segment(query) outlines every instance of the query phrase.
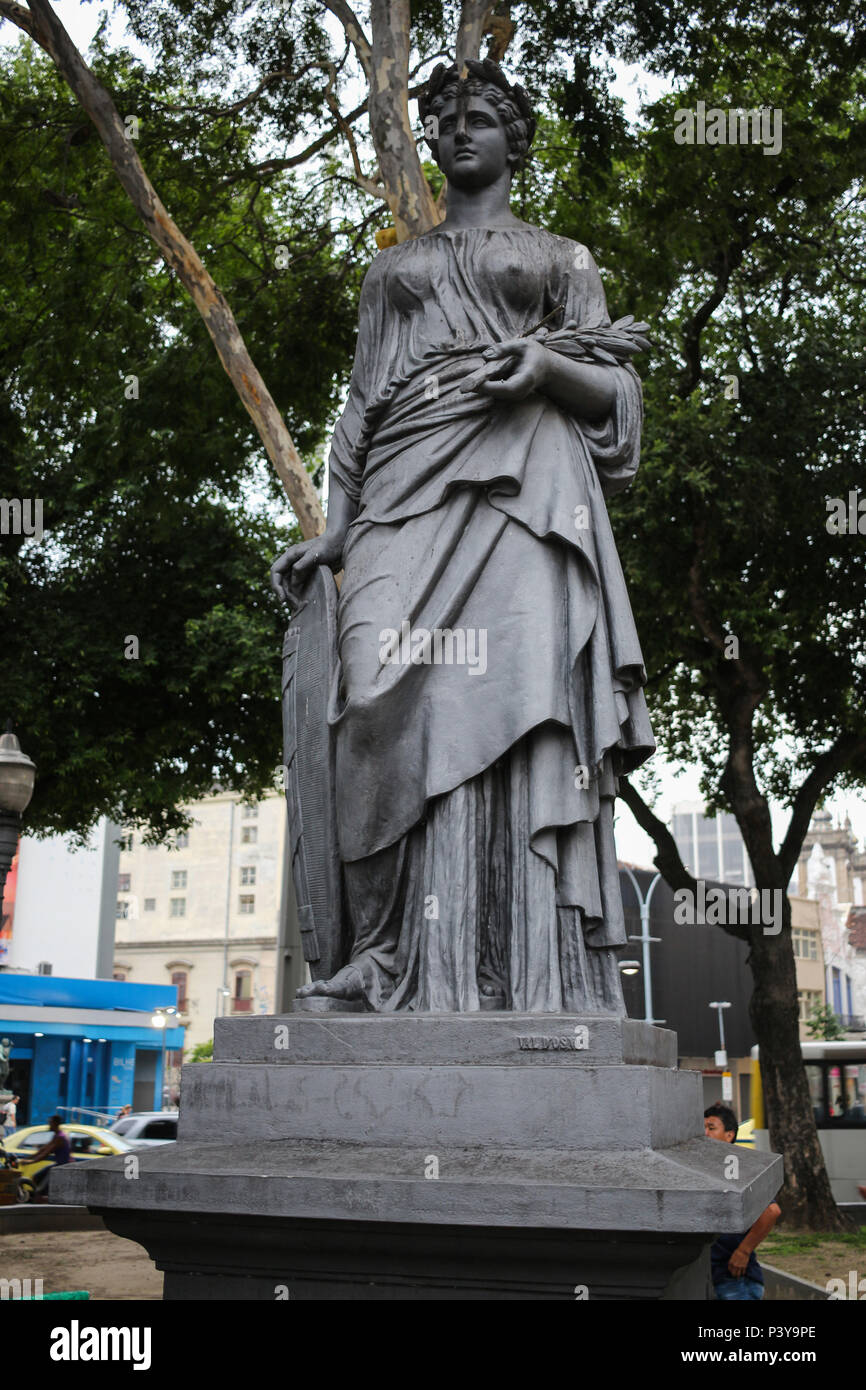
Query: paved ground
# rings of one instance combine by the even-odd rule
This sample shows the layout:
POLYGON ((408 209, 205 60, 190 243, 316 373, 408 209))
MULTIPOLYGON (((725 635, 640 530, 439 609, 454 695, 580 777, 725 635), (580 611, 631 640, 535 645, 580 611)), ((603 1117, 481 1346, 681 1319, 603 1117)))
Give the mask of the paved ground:
POLYGON ((87 1289, 94 1300, 161 1300, 163 1279, 141 1246, 106 1231, 82 1231, 78 1232, 37 1232, 0 1235, 0 1277, 42 1279, 44 1293, 87 1289))

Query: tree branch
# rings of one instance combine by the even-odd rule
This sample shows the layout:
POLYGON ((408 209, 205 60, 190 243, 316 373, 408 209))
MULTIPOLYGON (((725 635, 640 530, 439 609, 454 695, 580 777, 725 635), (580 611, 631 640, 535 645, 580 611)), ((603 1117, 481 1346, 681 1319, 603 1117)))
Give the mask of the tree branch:
POLYGON ((637 790, 625 776, 619 776, 618 781, 618 794, 631 811, 640 826, 654 842, 657 851, 654 863, 672 889, 686 888, 692 892, 696 891, 696 880, 685 867, 675 840, 669 828, 652 810, 637 790))
POLYGON ((177 274, 201 315, 223 365, 250 416, 290 500, 305 538, 315 535, 324 527, 324 517, 309 475, 259 371, 253 363, 226 298, 206 270, 195 249, 172 220, 148 178, 111 97, 82 59, 48 0, 30 0, 32 37, 47 53, 94 124, 108 154, 117 177, 169 268, 177 274))
POLYGON ((490 36, 486 58, 500 64, 516 31, 516 26, 511 17, 511 6, 507 3, 501 6, 502 13, 495 14, 490 21, 487 30, 490 36))
POLYGON ((843 734, 831 746, 816 758, 815 764, 797 791, 792 804, 792 812, 786 833, 778 853, 787 882, 793 873, 817 803, 828 786, 854 759, 866 755, 866 740, 853 734, 843 734))
POLYGON ((31 38, 35 37, 32 18, 29 12, 15 3, 8 3, 8 0, 1 0, 0 5, 0 14, 28 34, 31 38))
POLYGON ((748 248, 757 238, 756 234, 744 235, 719 253, 715 287, 683 327, 683 352, 687 365, 681 376, 679 393, 683 398, 687 397, 700 381, 702 373, 701 348, 701 334, 715 311, 725 297, 732 275, 741 263, 748 248))
POLYGON ((326 66, 318 60, 310 62, 296 72, 285 69, 277 70, 265 76, 251 93, 226 107, 215 106, 181 105, 164 102, 152 97, 153 104, 173 113, 192 112, 199 116, 220 117, 235 114, 256 100, 265 88, 273 82, 280 79, 291 81, 297 81, 313 68, 326 66))
MULTIPOLYGON (((674 892, 684 890, 692 894, 695 904, 698 892, 698 881, 686 869, 672 833, 668 827, 651 809, 634 786, 625 777, 619 776, 618 781, 618 794, 629 808, 640 826, 655 843, 657 852, 653 863, 674 892)), ((746 942, 751 940, 749 925, 740 921, 740 912, 731 910, 724 913, 725 920, 717 924, 728 934, 746 942)), ((727 893, 727 885, 719 884, 721 888, 727 893)))
POLYGON ((334 116, 336 122, 346 139, 349 147, 356 181, 361 188, 371 196, 386 200, 386 192, 383 184, 377 183, 363 174, 353 131, 349 123, 341 114, 334 89, 338 72, 332 63, 322 64, 329 71, 329 77, 325 92, 325 99, 334 116))
POLYGON ((372 80, 372 46, 359 20, 346 0, 322 0, 323 4, 342 24, 347 40, 352 44, 368 82, 372 80))
POLYGON ((495 6, 495 0, 462 0, 461 10, 456 39, 456 64, 462 72, 468 59, 477 60, 480 54, 481 41, 488 28, 495 6))
MULTIPOLYGON (((343 124, 331 127, 297 155, 265 160, 258 164, 246 166, 227 177, 224 182, 228 184, 249 178, 257 178, 269 176, 300 165, 331 143, 343 131, 343 124)), ((341 116, 341 122, 350 125, 368 110, 367 99, 347 114, 341 116)), ((424 89, 424 84, 418 84, 407 91, 408 100, 417 98, 424 89)), ((385 196, 381 191, 374 196, 381 197, 385 196)))
POLYGON ((736 816, 755 871, 767 879, 765 886, 770 886, 779 874, 779 863, 774 851, 769 806, 755 779, 753 717, 766 693, 766 684, 757 669, 740 654, 728 657, 725 653, 725 633, 711 613, 700 583, 703 548, 706 536, 702 521, 695 527, 696 547, 687 582, 689 605, 702 635, 719 654, 714 673, 719 705, 728 733, 728 756, 719 785, 729 799, 736 816))
POLYGON ((697 627, 703 637, 718 652, 721 662, 717 671, 717 685, 726 687, 729 691, 748 690, 756 697, 756 707, 765 692, 765 685, 759 673, 740 651, 740 644, 737 638, 737 656, 729 655, 726 650, 729 637, 736 635, 728 633, 713 614, 702 584, 703 565, 706 543, 706 528, 704 520, 700 519, 694 526, 695 549, 688 572, 686 588, 690 608, 697 627))

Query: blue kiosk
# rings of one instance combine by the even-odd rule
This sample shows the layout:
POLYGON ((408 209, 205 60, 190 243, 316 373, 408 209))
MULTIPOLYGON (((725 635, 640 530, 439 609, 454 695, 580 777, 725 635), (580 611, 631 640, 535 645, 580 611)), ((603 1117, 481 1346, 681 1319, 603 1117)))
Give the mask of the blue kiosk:
POLYGON ((17 1119, 19 1126, 41 1123, 56 1112, 69 1122, 99 1124, 113 1119, 122 1105, 129 1104, 135 1110, 162 1110, 166 1052, 183 1050, 185 1029, 170 1023, 178 1002, 176 986, 10 973, 0 975, 0 1040, 10 1040, 8 1087, 21 1096, 17 1119), (166 1017, 166 1025, 158 1028, 151 1020, 166 1017))

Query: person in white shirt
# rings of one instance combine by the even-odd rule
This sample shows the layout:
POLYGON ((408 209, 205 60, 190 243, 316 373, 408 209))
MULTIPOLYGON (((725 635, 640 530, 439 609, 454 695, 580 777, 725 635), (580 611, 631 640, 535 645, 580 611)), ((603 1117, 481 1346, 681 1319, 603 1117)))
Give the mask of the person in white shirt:
POLYGON ((11 1100, 6 1103, 5 1110, 3 1129, 4 1136, 9 1136, 15 1131, 17 1123, 17 1105, 20 1100, 19 1095, 14 1095, 11 1100))

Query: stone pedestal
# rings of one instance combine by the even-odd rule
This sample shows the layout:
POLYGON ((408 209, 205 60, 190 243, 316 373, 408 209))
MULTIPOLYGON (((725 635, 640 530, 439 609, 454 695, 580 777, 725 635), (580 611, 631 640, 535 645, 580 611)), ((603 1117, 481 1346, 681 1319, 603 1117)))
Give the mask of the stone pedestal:
POLYGON ((701 1077, 676 1070, 676 1035, 635 1020, 499 1013, 394 1016, 304 1012, 285 1016, 216 1020, 214 1062, 184 1067, 179 1141, 135 1155, 93 1162, 52 1175, 53 1200, 85 1203, 117 1233, 142 1243, 165 1274, 166 1299, 705 1298, 708 1291, 707 1245, 717 1232, 745 1231, 775 1195, 782 1181, 781 1158, 703 1139, 701 1077), (737 1157, 738 1174, 724 1161, 737 1157))

